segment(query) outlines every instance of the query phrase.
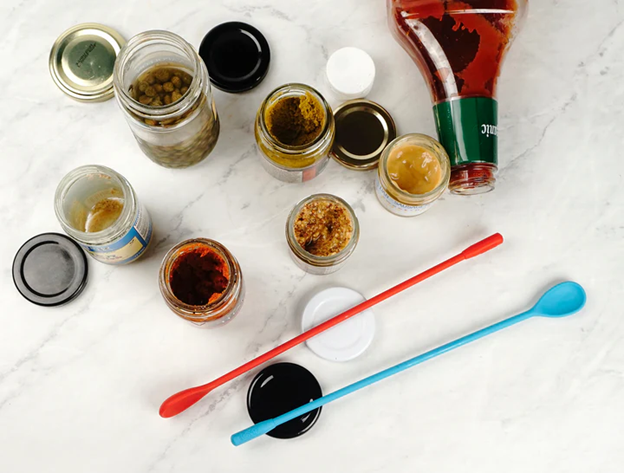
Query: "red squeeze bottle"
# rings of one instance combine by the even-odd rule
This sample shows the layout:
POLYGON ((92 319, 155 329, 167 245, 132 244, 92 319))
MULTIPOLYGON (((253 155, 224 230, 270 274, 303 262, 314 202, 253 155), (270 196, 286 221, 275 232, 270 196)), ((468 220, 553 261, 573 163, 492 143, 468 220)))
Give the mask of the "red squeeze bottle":
POLYGON ((449 154, 451 165, 450 191, 455 194, 468 195, 484 193, 494 189, 497 166, 497 114, 496 87, 503 60, 526 15, 528 0, 387 0, 390 27, 397 40, 417 64, 430 89, 439 140, 449 154))

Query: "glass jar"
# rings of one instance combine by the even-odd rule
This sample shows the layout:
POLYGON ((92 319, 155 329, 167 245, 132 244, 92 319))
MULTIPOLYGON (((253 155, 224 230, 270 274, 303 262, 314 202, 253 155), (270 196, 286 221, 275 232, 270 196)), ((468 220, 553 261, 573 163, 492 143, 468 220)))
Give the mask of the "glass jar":
POLYGON ((334 117, 330 106, 318 91, 304 84, 292 83, 281 86, 270 93, 261 105, 256 117, 255 128, 256 141, 263 157, 262 164, 266 171, 274 177, 285 182, 304 182, 312 179, 320 174, 325 168, 329 159, 329 152, 334 141, 335 131, 334 117), (316 138, 308 144, 293 146, 282 143, 272 136, 268 129, 266 117, 267 111, 279 101, 293 97, 304 97, 308 95, 318 101, 323 111, 323 122, 322 129, 316 138))
POLYGON ((308 197, 299 202, 293 209, 288 217, 286 225, 286 238, 293 261, 303 270, 311 274, 320 275, 325 275, 333 273, 343 267, 349 257, 354 251, 358 243, 360 230, 358 220, 352 207, 344 200, 336 196, 329 194, 316 194, 308 197), (351 237, 347 244, 338 252, 329 256, 318 256, 311 253, 301 246, 296 237, 295 228, 295 224, 303 208, 308 204, 314 202, 328 202, 336 204, 343 208, 351 222, 352 230, 351 237))
POLYGON ((378 199, 382 206, 395 215, 408 217, 420 215, 430 208, 433 204, 445 191, 448 187, 450 175, 450 164, 448 155, 440 143, 434 139, 426 135, 413 133, 401 136, 392 141, 385 149, 380 159, 375 189, 378 199), (441 176, 438 185, 430 191, 422 194, 412 194, 398 187, 392 180, 388 168, 388 161, 391 154, 395 149, 411 145, 423 148, 437 159, 441 170, 441 176))
POLYGON ((135 35, 122 49, 116 60, 114 72, 114 87, 117 100, 142 151, 156 163, 169 168, 184 168, 197 164, 207 157, 215 146, 218 138, 220 126, 212 94, 206 66, 191 45, 180 37, 170 32, 154 30, 135 35), (156 106, 144 105, 132 96, 131 90, 140 77, 155 66, 176 68, 192 76, 192 81, 180 99, 172 103, 156 106))
POLYGON ((146 209, 140 204, 132 187, 124 177, 108 167, 96 165, 87 165, 75 169, 66 175, 58 185, 55 196, 55 213, 65 232, 82 246, 94 259, 107 264, 124 264, 134 261, 144 254, 152 238, 152 221, 146 209))
MULTIPOLYGON (((236 258, 221 244, 213 240, 202 238, 184 240, 172 248, 165 256, 160 268, 159 285, 161 293, 167 305, 175 314, 198 327, 213 327, 222 325, 228 322, 239 312, 244 300, 244 287, 242 271, 236 258), (189 254, 198 251, 215 255, 223 265, 223 269, 227 279, 222 292, 206 303, 197 305, 184 302, 175 294, 174 280, 176 264, 189 254)), ((198 284, 197 279, 193 283, 198 284)), ((198 283, 203 284, 204 280, 198 283)))

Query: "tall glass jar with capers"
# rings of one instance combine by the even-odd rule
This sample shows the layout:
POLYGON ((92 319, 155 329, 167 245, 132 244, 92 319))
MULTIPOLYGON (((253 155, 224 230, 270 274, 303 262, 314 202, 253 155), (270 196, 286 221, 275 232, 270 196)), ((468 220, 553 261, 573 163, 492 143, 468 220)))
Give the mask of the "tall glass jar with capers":
POLYGON ((192 46, 179 36, 170 32, 154 30, 141 33, 130 39, 120 52, 115 63, 114 78, 115 93, 119 104, 142 151, 156 163, 168 168, 185 168, 201 162, 215 147, 219 133, 219 122, 212 94, 206 66, 192 46))

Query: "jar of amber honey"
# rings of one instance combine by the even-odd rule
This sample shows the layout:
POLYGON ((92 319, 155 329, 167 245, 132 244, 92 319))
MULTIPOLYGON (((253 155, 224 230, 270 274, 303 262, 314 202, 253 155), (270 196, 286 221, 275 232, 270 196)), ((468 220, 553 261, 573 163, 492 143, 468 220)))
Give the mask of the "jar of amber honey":
POLYGON ((213 327, 222 325, 228 322, 239 312, 244 300, 244 288, 242 271, 237 260, 225 246, 213 240, 201 238, 185 240, 174 247, 164 257, 160 270, 159 283, 160 291, 168 307, 178 316, 199 327, 213 327))
POLYGON ((380 159, 376 184, 376 194, 381 205, 389 211, 397 215, 406 217, 420 215, 430 208, 433 204, 448 188, 450 176, 450 164, 448 155, 440 143, 427 135, 413 133, 401 136, 392 141, 384 150, 380 159))

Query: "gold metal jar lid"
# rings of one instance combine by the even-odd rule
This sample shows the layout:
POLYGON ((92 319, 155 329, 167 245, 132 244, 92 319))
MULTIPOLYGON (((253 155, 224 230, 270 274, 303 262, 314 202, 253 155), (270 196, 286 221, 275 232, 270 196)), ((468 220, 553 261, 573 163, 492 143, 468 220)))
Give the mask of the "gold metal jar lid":
POLYGON ((396 136, 396 127, 394 121, 388 111, 380 105, 372 101, 361 99, 346 101, 334 112, 336 135, 330 154, 337 162, 350 169, 357 170, 369 170, 377 167, 381 154, 386 147, 396 136))
POLYGON ((107 100, 113 97, 113 71, 116 58, 125 41, 119 33, 107 26, 95 23, 84 23, 72 27, 59 36, 52 47, 49 59, 49 67, 52 78, 60 89, 66 94, 79 101, 86 102, 98 102, 107 100))

